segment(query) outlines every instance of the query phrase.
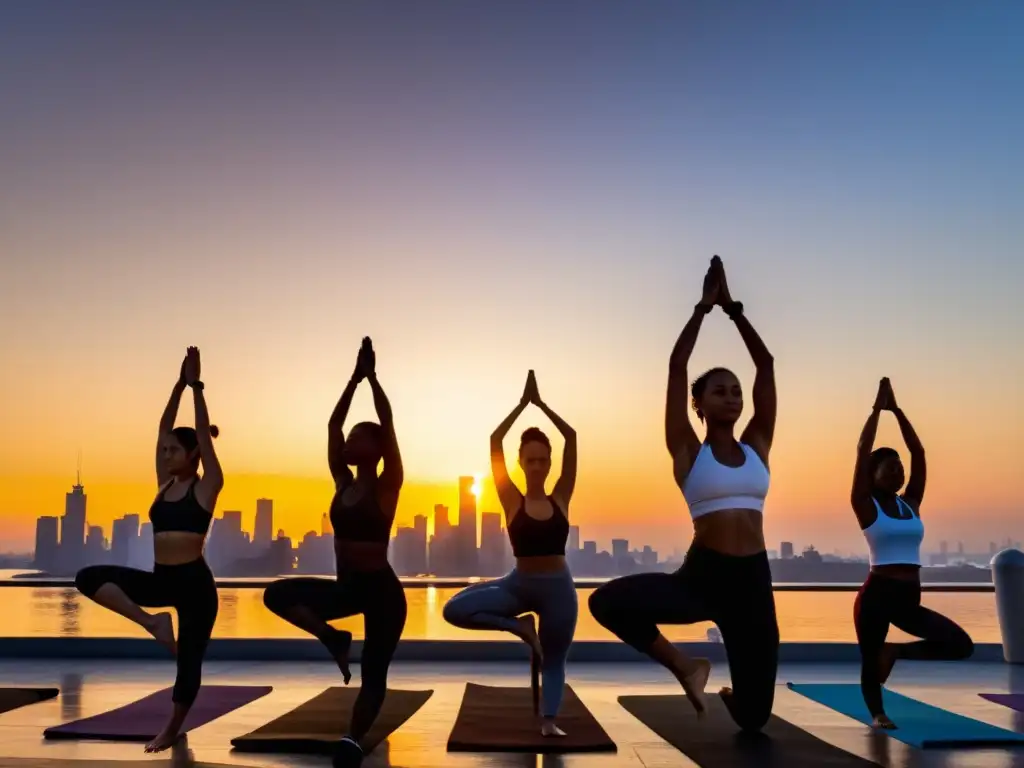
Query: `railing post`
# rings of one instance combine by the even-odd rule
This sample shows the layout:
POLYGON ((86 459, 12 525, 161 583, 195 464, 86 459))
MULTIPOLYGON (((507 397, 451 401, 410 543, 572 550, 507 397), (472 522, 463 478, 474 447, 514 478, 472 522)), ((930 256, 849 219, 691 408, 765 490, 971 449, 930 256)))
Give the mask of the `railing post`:
POLYGON ((1011 548, 998 553, 991 559, 991 566, 995 591, 998 618, 1001 632, 1004 659, 1007 663, 1016 664, 1024 663, 1024 552, 1011 548))

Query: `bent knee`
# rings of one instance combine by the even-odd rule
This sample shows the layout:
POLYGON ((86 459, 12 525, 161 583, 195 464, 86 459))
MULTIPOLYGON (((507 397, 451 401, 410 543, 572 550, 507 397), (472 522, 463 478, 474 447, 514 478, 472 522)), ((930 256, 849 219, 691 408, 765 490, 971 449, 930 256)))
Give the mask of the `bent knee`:
POLYGON ((442 616, 447 623, 457 626, 465 624, 470 614, 460 602, 457 596, 450 599, 444 606, 442 612, 442 616))
POLYGON ((955 642, 954 651, 957 660, 963 660, 972 656, 974 651, 974 643, 968 634, 964 631, 962 631, 955 642))
POLYGON ((275 614, 279 615, 288 608, 292 601, 287 582, 281 581, 270 584, 264 591, 263 598, 263 602, 266 607, 275 614))
POLYGON ((603 626, 606 627, 615 622, 615 617, 618 612, 616 602, 613 596, 608 593, 604 585, 592 592, 588 599, 588 607, 594 619, 603 626))
POLYGON ((102 572, 98 566, 89 566, 78 571, 75 577, 75 584, 76 588, 79 592, 87 597, 92 598, 104 582, 102 578, 102 572))

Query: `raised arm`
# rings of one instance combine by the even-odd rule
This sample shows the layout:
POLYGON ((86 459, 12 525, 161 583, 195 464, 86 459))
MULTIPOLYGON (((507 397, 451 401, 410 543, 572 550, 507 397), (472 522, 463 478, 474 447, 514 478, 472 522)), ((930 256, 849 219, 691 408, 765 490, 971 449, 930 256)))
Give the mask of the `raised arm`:
POLYGON ((185 371, 186 361, 183 360, 178 380, 175 383, 168 401, 160 419, 156 452, 155 463, 158 486, 162 486, 170 482, 171 476, 166 467, 166 463, 163 458, 163 438, 173 430, 182 395, 186 386, 185 379, 185 371))
POLYGON ((893 413, 899 426, 901 434, 910 454, 910 476, 903 495, 904 499, 918 512, 924 496, 927 475, 925 452, 924 447, 906 415, 896 404, 895 399, 890 390, 890 402, 888 407, 893 413))
POLYGON ((207 406, 204 395, 204 385, 200 378, 200 357, 198 348, 189 347, 186 360, 186 383, 193 390, 196 435, 202 469, 202 476, 195 490, 197 499, 204 508, 212 513, 215 508, 217 499, 224 484, 223 473, 213 443, 215 432, 211 425, 207 406))
POLYGON ((683 328, 670 355, 665 414, 665 434, 667 449, 673 460, 673 470, 677 483, 682 486, 701 447, 701 441, 694 430, 689 415, 691 401, 688 371, 690 358, 694 349, 704 317, 714 308, 719 292, 719 277, 712 264, 704 278, 702 299, 694 308, 690 318, 683 328))
POLYGON ((388 399, 375 374, 371 373, 366 376, 371 388, 376 411, 383 433, 382 450, 383 468, 379 478, 382 489, 395 494, 396 498, 404 482, 404 471, 392 415, 392 410, 388 399))
POLYGON ((874 445, 880 413, 886 407, 889 389, 888 379, 883 378, 880 382, 875 402, 862 430, 857 447, 856 459, 851 494, 851 504, 863 529, 872 524, 877 513, 871 496, 873 480, 869 461, 874 445))
POLYGON ((553 489, 553 495, 560 504, 564 514, 568 514, 568 508, 575 487, 577 472, 577 438, 576 431, 556 413, 542 400, 538 398, 535 402, 538 407, 551 421, 556 427, 564 439, 564 445, 561 474, 553 489))
POLYGON ((716 256, 715 266, 719 270, 721 290, 717 301, 736 326, 755 366, 755 378, 752 394, 754 413, 742 436, 743 442, 754 448, 767 465, 773 441, 777 410, 777 399, 773 356, 746 316, 741 302, 733 301, 728 288, 724 267, 720 259, 716 256))
POLYGON ((492 474, 498 496, 506 515, 514 514, 519 504, 521 493, 514 485, 508 473, 504 453, 503 442, 512 425, 520 416, 530 401, 529 392, 533 375, 532 370, 528 376, 526 389, 519 403, 494 430, 490 438, 490 453, 492 474))
POLYGON ((354 395, 360 381, 357 375, 352 376, 346 385, 329 418, 328 425, 328 459, 330 471, 333 479, 337 485, 345 485, 352 481, 352 474, 344 459, 344 453, 345 441, 343 429, 354 395))

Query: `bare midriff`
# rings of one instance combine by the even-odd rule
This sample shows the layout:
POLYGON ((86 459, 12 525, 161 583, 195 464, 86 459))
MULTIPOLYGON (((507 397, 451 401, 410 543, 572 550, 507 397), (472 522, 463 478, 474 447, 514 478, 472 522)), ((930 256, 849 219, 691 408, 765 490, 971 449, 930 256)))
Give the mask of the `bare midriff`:
POLYGON ((698 518, 693 522, 695 531, 693 544, 708 549, 727 555, 742 557, 761 553, 766 550, 763 532, 763 516, 761 512, 748 509, 728 509, 716 511, 698 518))
POLYGON ((157 564, 166 565, 181 565, 200 559, 203 555, 205 536, 197 533, 181 531, 165 531, 154 535, 154 559, 157 564))
POLYGON ((390 567, 387 556, 388 542, 366 541, 355 541, 335 538, 334 545, 337 567, 339 572, 343 570, 367 572, 381 570, 390 567))
POLYGON ((890 565, 880 565, 872 566, 871 572, 889 578, 915 582, 920 580, 920 566, 908 564, 892 564, 890 565))
POLYGON ((516 569, 524 573, 548 573, 560 571, 566 569, 566 560, 564 555, 546 555, 542 556, 516 557, 516 569))

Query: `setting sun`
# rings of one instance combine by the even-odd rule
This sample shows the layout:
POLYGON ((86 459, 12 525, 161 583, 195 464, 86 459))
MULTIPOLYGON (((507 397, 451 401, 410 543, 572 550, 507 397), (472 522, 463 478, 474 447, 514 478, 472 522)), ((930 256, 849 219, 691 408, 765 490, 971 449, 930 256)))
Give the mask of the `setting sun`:
POLYGON ((479 502, 481 496, 482 490, 482 475, 478 473, 473 475, 474 482, 470 489, 472 494, 476 497, 479 502))

